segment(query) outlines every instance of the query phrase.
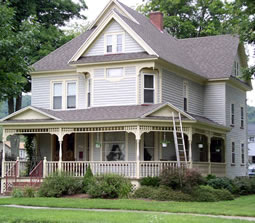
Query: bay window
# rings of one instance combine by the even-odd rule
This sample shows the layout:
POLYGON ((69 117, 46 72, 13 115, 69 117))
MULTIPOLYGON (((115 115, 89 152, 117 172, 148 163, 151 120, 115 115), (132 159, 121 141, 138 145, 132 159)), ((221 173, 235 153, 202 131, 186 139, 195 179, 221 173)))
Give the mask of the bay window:
POLYGON ((153 104, 154 102, 154 94, 155 90, 154 87, 155 89, 154 79, 154 75, 152 74, 145 74, 144 77, 144 103, 146 103, 153 104))

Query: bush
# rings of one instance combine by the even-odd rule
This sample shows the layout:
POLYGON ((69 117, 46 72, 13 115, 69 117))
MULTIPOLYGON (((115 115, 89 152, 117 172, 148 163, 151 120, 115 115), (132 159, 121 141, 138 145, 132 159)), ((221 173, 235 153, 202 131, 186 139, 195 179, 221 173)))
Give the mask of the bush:
POLYGON ((139 187, 134 193, 133 197, 136 198, 149 199, 163 201, 191 201, 192 199, 192 197, 191 196, 180 191, 174 191, 170 188, 166 186, 154 187, 144 186, 139 187))
POLYGON ((212 202, 224 200, 233 200, 234 198, 232 194, 228 191, 224 189, 215 189, 210 186, 200 186, 196 188, 191 195, 195 201, 204 202, 212 202))
POLYGON ((25 197, 24 196, 23 191, 20 189, 14 188, 12 192, 12 197, 17 198, 25 197))
POLYGON ((160 183, 160 178, 158 177, 145 177, 141 179, 140 184, 143 186, 147 186, 158 187, 160 183))
POLYGON ((207 184, 215 189, 225 189, 232 193, 234 192, 234 188, 233 181, 231 179, 224 177, 221 178, 217 177, 215 178, 209 179, 207 183, 207 184))
POLYGON ((205 181, 201 174, 196 170, 194 169, 167 169, 163 170, 160 176, 160 184, 166 186, 167 186, 175 190, 185 188, 190 190, 192 187, 200 185, 205 184, 205 181))
POLYGON ((232 181, 233 183, 233 192, 234 194, 243 195, 254 194, 255 192, 255 178, 241 177, 237 177, 232 181))
POLYGON ((89 165, 84 176, 83 181, 83 192, 86 193, 87 193, 89 186, 89 185, 93 179, 93 175, 92 171, 90 167, 90 165, 89 165))
POLYGON ((35 188, 31 187, 25 187, 23 193, 25 198, 26 197, 35 197, 36 192, 35 188))
POLYGON ((39 196, 46 197, 59 197, 65 195, 70 195, 80 193, 82 192, 82 181, 81 179, 68 176, 64 173, 54 173, 54 174, 45 178, 38 192, 39 196))
POLYGON ((111 174, 106 174, 99 176, 93 177, 88 187, 88 191, 87 191, 90 196, 94 198, 127 198, 131 192, 133 187, 130 181, 122 176, 111 174))

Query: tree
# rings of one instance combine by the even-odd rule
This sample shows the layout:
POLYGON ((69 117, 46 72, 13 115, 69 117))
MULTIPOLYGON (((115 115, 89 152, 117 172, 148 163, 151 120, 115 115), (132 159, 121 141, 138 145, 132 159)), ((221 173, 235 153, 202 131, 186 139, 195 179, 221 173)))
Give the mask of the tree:
POLYGON ((220 0, 157 0, 148 0, 145 5, 139 6, 138 10, 147 15, 152 11, 161 11, 164 15, 164 26, 167 31, 174 36, 178 38, 187 38, 221 34, 226 33, 231 33, 232 30, 228 23, 229 5, 230 4, 224 3, 220 0))

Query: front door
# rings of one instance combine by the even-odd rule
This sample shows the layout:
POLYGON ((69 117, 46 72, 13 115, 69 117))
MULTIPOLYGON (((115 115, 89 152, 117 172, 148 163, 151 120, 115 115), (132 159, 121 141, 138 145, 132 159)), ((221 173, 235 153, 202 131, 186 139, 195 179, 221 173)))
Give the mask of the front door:
MULTIPOLYGON (((74 157, 75 139, 74 134, 69 134, 71 135, 65 135, 63 139, 62 146, 62 160, 65 161, 74 161, 74 157)), ((59 159, 59 144, 57 136, 54 136, 53 145, 53 159, 54 161, 58 161, 59 159)))

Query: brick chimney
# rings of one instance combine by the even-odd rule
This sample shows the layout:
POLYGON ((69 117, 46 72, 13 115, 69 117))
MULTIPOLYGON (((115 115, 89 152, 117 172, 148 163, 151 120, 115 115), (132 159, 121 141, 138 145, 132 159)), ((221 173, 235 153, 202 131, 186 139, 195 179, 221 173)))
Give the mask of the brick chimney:
POLYGON ((151 23, 158 29, 161 31, 163 31, 163 13, 159 12, 151 12, 149 16, 150 18, 151 23))

